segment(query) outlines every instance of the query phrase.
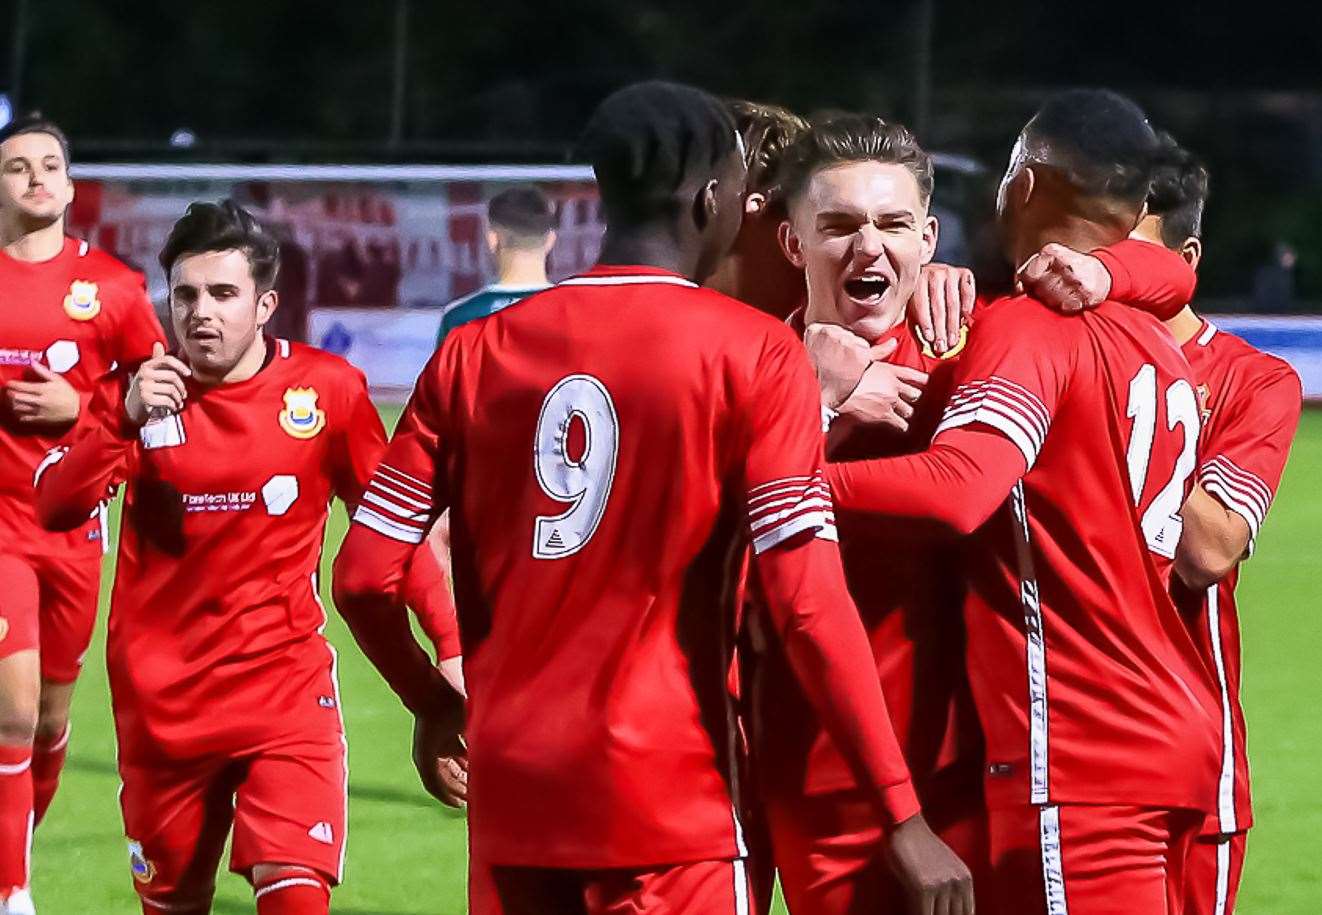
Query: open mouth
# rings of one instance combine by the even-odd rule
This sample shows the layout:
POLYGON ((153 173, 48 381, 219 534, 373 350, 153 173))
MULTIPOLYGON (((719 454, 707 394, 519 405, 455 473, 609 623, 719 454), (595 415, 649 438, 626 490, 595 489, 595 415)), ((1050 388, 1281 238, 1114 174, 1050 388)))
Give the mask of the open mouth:
POLYGON ((214 342, 220 340, 220 334, 216 331, 208 329, 198 329, 189 332, 189 338, 195 341, 202 342, 214 342))
POLYGON ((889 280, 884 276, 872 274, 858 276, 845 282, 844 289, 849 298, 862 305, 875 305, 879 303, 890 286, 889 280))

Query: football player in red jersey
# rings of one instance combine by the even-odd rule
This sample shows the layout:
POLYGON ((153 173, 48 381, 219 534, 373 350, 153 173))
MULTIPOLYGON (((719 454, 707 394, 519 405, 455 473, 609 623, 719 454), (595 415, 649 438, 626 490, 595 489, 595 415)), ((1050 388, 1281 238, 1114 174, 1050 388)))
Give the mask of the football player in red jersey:
MULTIPOLYGON (((26 887, 30 830, 43 816, 56 789, 69 737, 69 705, 95 621, 103 543, 101 517, 84 517, 77 528, 61 535, 42 530, 32 506, 32 477, 45 453, 86 414, 93 387, 112 365, 136 364, 164 337, 144 289, 142 276, 108 255, 65 235, 65 214, 74 194, 66 139, 56 124, 34 116, 17 120, 0 131, 0 575, 8 598, 0 609, 0 910, 13 889, 26 887)), ((27 904, 22 898, 10 900, 9 912, 22 912, 27 904)))
MULTIPOLYGON (((1190 371, 1167 333, 1151 315, 1108 301, 1078 317, 1061 316, 1024 295, 996 302, 984 311, 954 373, 955 389, 928 450, 914 456, 830 465, 838 511, 937 521, 973 538, 965 559, 969 675, 986 745, 986 792, 992 877, 981 908, 997 913, 1165 913, 1179 907, 1181 868, 1215 791, 1216 766, 1214 685, 1167 592, 1197 445, 1198 410, 1190 371)), ((1138 221, 1160 145, 1134 103, 1108 92, 1078 91, 1054 96, 1023 129, 1001 187, 998 208, 1010 256, 1020 264, 1049 242, 1087 251, 1123 239, 1138 221)))
POLYGON ((785 151, 809 125, 803 118, 783 107, 744 100, 729 100, 727 104, 743 142, 748 175, 748 188, 744 203, 744 217, 736 240, 706 285, 779 318, 784 318, 801 305, 804 292, 803 271, 781 256, 777 237, 779 227, 786 215, 783 190, 780 184, 780 167, 785 151))
MULTIPOLYGON (((1286 363, 1221 330, 1187 306, 1166 323, 1193 368, 1203 419, 1196 484, 1181 512, 1185 524, 1176 558, 1172 592, 1217 678, 1221 710, 1219 726, 1221 760, 1216 807, 1195 844, 1185 874, 1185 915, 1228 915, 1233 912, 1244 861, 1247 832, 1252 822, 1244 711, 1240 702, 1241 658, 1236 591, 1240 563, 1248 557, 1281 480, 1302 408, 1301 382, 1296 372, 1286 363)), ((1205 168, 1171 141, 1177 161, 1157 171, 1148 200, 1148 214, 1133 234, 1180 252, 1196 267, 1202 256, 1201 223, 1209 182, 1205 168)))
MULTIPOLYGON (((973 291, 971 273, 928 263, 936 247, 938 226, 927 208, 934 179, 930 159, 904 127, 864 115, 839 115, 813 125, 789 150, 781 170, 791 218, 781 229, 787 257, 808 272, 808 304, 790 322, 804 336, 818 370, 824 406, 845 405, 830 426, 826 455, 836 460, 906 453, 925 448, 940 416, 961 342, 937 355, 912 306, 948 298, 954 315, 973 291)), ((929 821, 978 876, 986 873, 981 744, 964 667, 961 610, 964 585, 951 541, 923 536, 910 525, 885 525, 855 516, 842 516, 841 547, 850 588, 869 631, 884 691, 929 821)), ((883 826, 860 801, 857 788, 774 655, 756 705, 770 714, 757 733, 785 892, 792 911, 819 913, 893 909, 902 892, 879 856, 883 826)), ((1156 274, 1141 287, 1120 290, 1147 309, 1168 309, 1192 290, 1192 273, 1177 256, 1151 245, 1122 241, 1103 254, 1141 275, 1156 274)), ((962 336, 977 332, 970 321, 962 336)))
POLYGON ((434 758, 452 751, 463 709, 414 644, 397 596, 403 562, 441 510, 450 507, 455 575, 468 689, 470 904, 475 913, 666 911, 716 915, 749 911, 728 679, 745 544, 752 540, 757 578, 788 656, 880 816, 894 825, 889 851, 914 893, 914 912, 972 912, 968 872, 925 825, 889 724, 867 644, 841 575, 829 499, 821 487, 820 395, 801 347, 785 325, 696 283, 707 278, 738 232, 746 173, 733 123, 717 100, 690 87, 648 82, 621 90, 601 104, 583 138, 601 188, 608 229, 599 266, 450 336, 425 370, 385 458, 336 561, 336 599, 361 645, 418 719, 417 755, 425 782, 435 789, 434 758))
MULTIPOLYGON (((233 824, 232 869, 251 880, 260 915, 312 915, 328 912, 330 887, 340 879, 346 837, 347 765, 333 650, 320 633, 326 619, 318 594, 318 568, 331 496, 357 504, 385 446, 385 434, 361 373, 337 356, 261 333, 276 307, 277 242, 247 212, 228 201, 193 205, 171 231, 159 260, 170 282, 170 308, 181 351, 167 355, 161 345, 126 384, 104 388, 95 423, 45 461, 36 485, 39 516, 52 530, 73 528, 119 480, 127 487, 107 646, 125 824, 134 881, 145 913, 209 913, 219 857, 233 824)), ((435 585, 435 558, 426 546, 409 559, 435 585)))

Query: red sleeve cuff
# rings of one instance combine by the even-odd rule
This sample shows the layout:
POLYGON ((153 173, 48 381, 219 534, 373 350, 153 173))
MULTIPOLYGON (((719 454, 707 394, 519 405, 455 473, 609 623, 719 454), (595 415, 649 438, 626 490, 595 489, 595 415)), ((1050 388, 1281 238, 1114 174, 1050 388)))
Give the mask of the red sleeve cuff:
POLYGON ((1163 322, 1182 311, 1192 298, 1196 283, 1195 273, 1178 254, 1151 243, 1134 239, 1128 239, 1090 253, 1099 259, 1112 278, 1111 289, 1107 298, 1147 312, 1163 322), (1136 277, 1128 264, 1135 264, 1143 275, 1136 277))
POLYGON ((883 810, 887 819, 887 825, 895 826, 900 824, 921 812, 921 806, 911 780, 907 780, 899 784, 891 786, 884 791, 881 800, 883 810))

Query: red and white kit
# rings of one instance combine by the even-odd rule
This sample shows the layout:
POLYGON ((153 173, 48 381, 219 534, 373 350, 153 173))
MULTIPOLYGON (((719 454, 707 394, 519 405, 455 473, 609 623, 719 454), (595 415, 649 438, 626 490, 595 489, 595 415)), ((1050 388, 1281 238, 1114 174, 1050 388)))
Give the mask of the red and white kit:
POLYGON ((929 452, 911 457, 830 466, 829 476, 839 509, 904 517, 937 518, 974 534, 965 562, 969 591, 965 609, 970 677, 985 741, 993 885, 979 898, 998 913, 1106 912, 1165 913, 1168 896, 1177 893, 1183 859, 1202 810, 1209 810, 1216 780, 1215 699, 1209 673, 1168 594, 1171 565, 1180 532, 1179 511, 1193 482, 1199 426, 1195 386, 1179 349, 1156 318, 1111 301, 1079 317, 1060 316, 1023 296, 987 307, 955 371, 955 389, 929 452))
MULTIPOLYGON (((454 572, 469 691, 471 906, 475 913, 541 912, 552 897, 591 913, 624 912, 644 898, 673 910, 735 915, 749 910, 736 761, 738 738, 728 680, 746 546, 751 538, 758 574, 796 670, 811 672, 811 696, 835 707, 835 727, 857 736, 855 763, 890 819, 903 820, 918 810, 913 789, 889 724, 870 654, 840 573, 834 521, 822 477, 819 393, 801 344, 785 325, 677 275, 649 267, 599 267, 450 335, 425 371, 350 532, 336 569, 367 563, 383 569, 381 589, 442 509, 450 507, 454 572)), ((412 708, 425 707, 428 685, 392 682, 412 708)), ((376 619, 354 627, 362 640, 388 625, 376 619)))
MULTIPOLYGON (((965 663, 963 608, 966 589, 960 547, 945 530, 903 519, 839 510, 838 522, 847 581, 869 634, 882 686, 929 825, 968 864, 978 889, 990 883, 983 781, 984 754, 965 663)), ((757 758, 769 791, 767 804, 783 891, 793 913, 826 913, 903 910, 906 892, 885 860, 882 826, 794 683, 772 654, 756 706, 766 714, 754 732, 762 746, 757 758)), ((847 416, 836 419, 828 433, 827 456, 834 462, 916 453, 928 446, 950 396, 956 364, 968 341, 978 334, 978 317, 988 302, 981 298, 960 344, 941 358, 933 354, 910 324, 901 324, 872 344, 897 341, 889 362, 929 372, 929 379, 907 433, 853 424, 847 416)), ((1193 290, 1194 274, 1179 256, 1155 245, 1127 240, 1097 252, 1113 275, 1113 295, 1145 312, 1167 314, 1182 307, 1193 290)), ((802 314, 791 317, 791 326, 802 333, 802 314)))
POLYGON ((208 388, 189 380, 183 411, 133 429, 124 414, 122 389, 107 389, 94 426, 50 457, 38 481, 38 506, 44 522, 64 528, 117 481, 127 485, 108 635, 108 663, 123 790, 121 800, 137 889, 146 905, 162 909, 208 902, 227 833, 234 824, 231 870, 247 874, 259 862, 310 867, 332 882, 340 879, 345 843, 347 784, 346 754, 333 650, 320 633, 327 616, 318 596, 317 575, 331 498, 356 505, 385 446, 385 433, 360 372, 335 355, 268 337, 268 361, 254 377, 208 388))
MULTIPOLYGON (((1206 491, 1248 523, 1252 547, 1279 485, 1303 407, 1300 378, 1287 363, 1204 321, 1202 329, 1182 348, 1194 372, 1203 420, 1197 480, 1206 491)), ((1225 915, 1233 910, 1243 863, 1244 835, 1252 824, 1245 718, 1240 700, 1241 668, 1240 630, 1235 596, 1239 567, 1203 591, 1189 588, 1176 578, 1171 591, 1216 677, 1219 690, 1221 764, 1215 812, 1206 822, 1187 871, 1185 915, 1225 915)))
MULTIPOLYGON (((57 257, 40 263, 22 262, 0 252, 0 384, 13 380, 38 380, 31 367, 38 364, 64 377, 80 394, 82 423, 96 385, 114 365, 132 365, 150 356, 152 344, 165 338, 145 291, 143 277, 112 257, 70 237, 57 257)), ((5 398, 0 397, 0 563, 6 564, 4 580, 14 584, 0 613, 0 658, 40 646, 43 677, 62 684, 75 680, 91 637, 96 612, 104 531, 99 513, 68 533, 50 533, 39 524, 33 503, 33 476, 42 460, 69 429, 36 428, 18 423, 5 398)))

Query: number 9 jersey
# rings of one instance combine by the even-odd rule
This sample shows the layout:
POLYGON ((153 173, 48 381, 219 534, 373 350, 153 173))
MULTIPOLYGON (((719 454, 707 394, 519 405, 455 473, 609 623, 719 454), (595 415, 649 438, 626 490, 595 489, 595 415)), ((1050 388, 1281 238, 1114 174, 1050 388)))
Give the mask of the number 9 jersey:
POLYGON ((746 544, 761 552, 798 535, 835 539, 834 519, 822 472, 819 393, 799 340, 781 323, 672 273, 645 267, 599 267, 450 334, 425 371, 354 521, 396 541, 419 542, 441 506, 450 505, 455 588, 470 696, 466 736, 471 758, 470 825, 474 856, 490 864, 569 868, 635 867, 664 862, 733 859, 746 854, 737 818, 736 735, 727 682, 746 544))

